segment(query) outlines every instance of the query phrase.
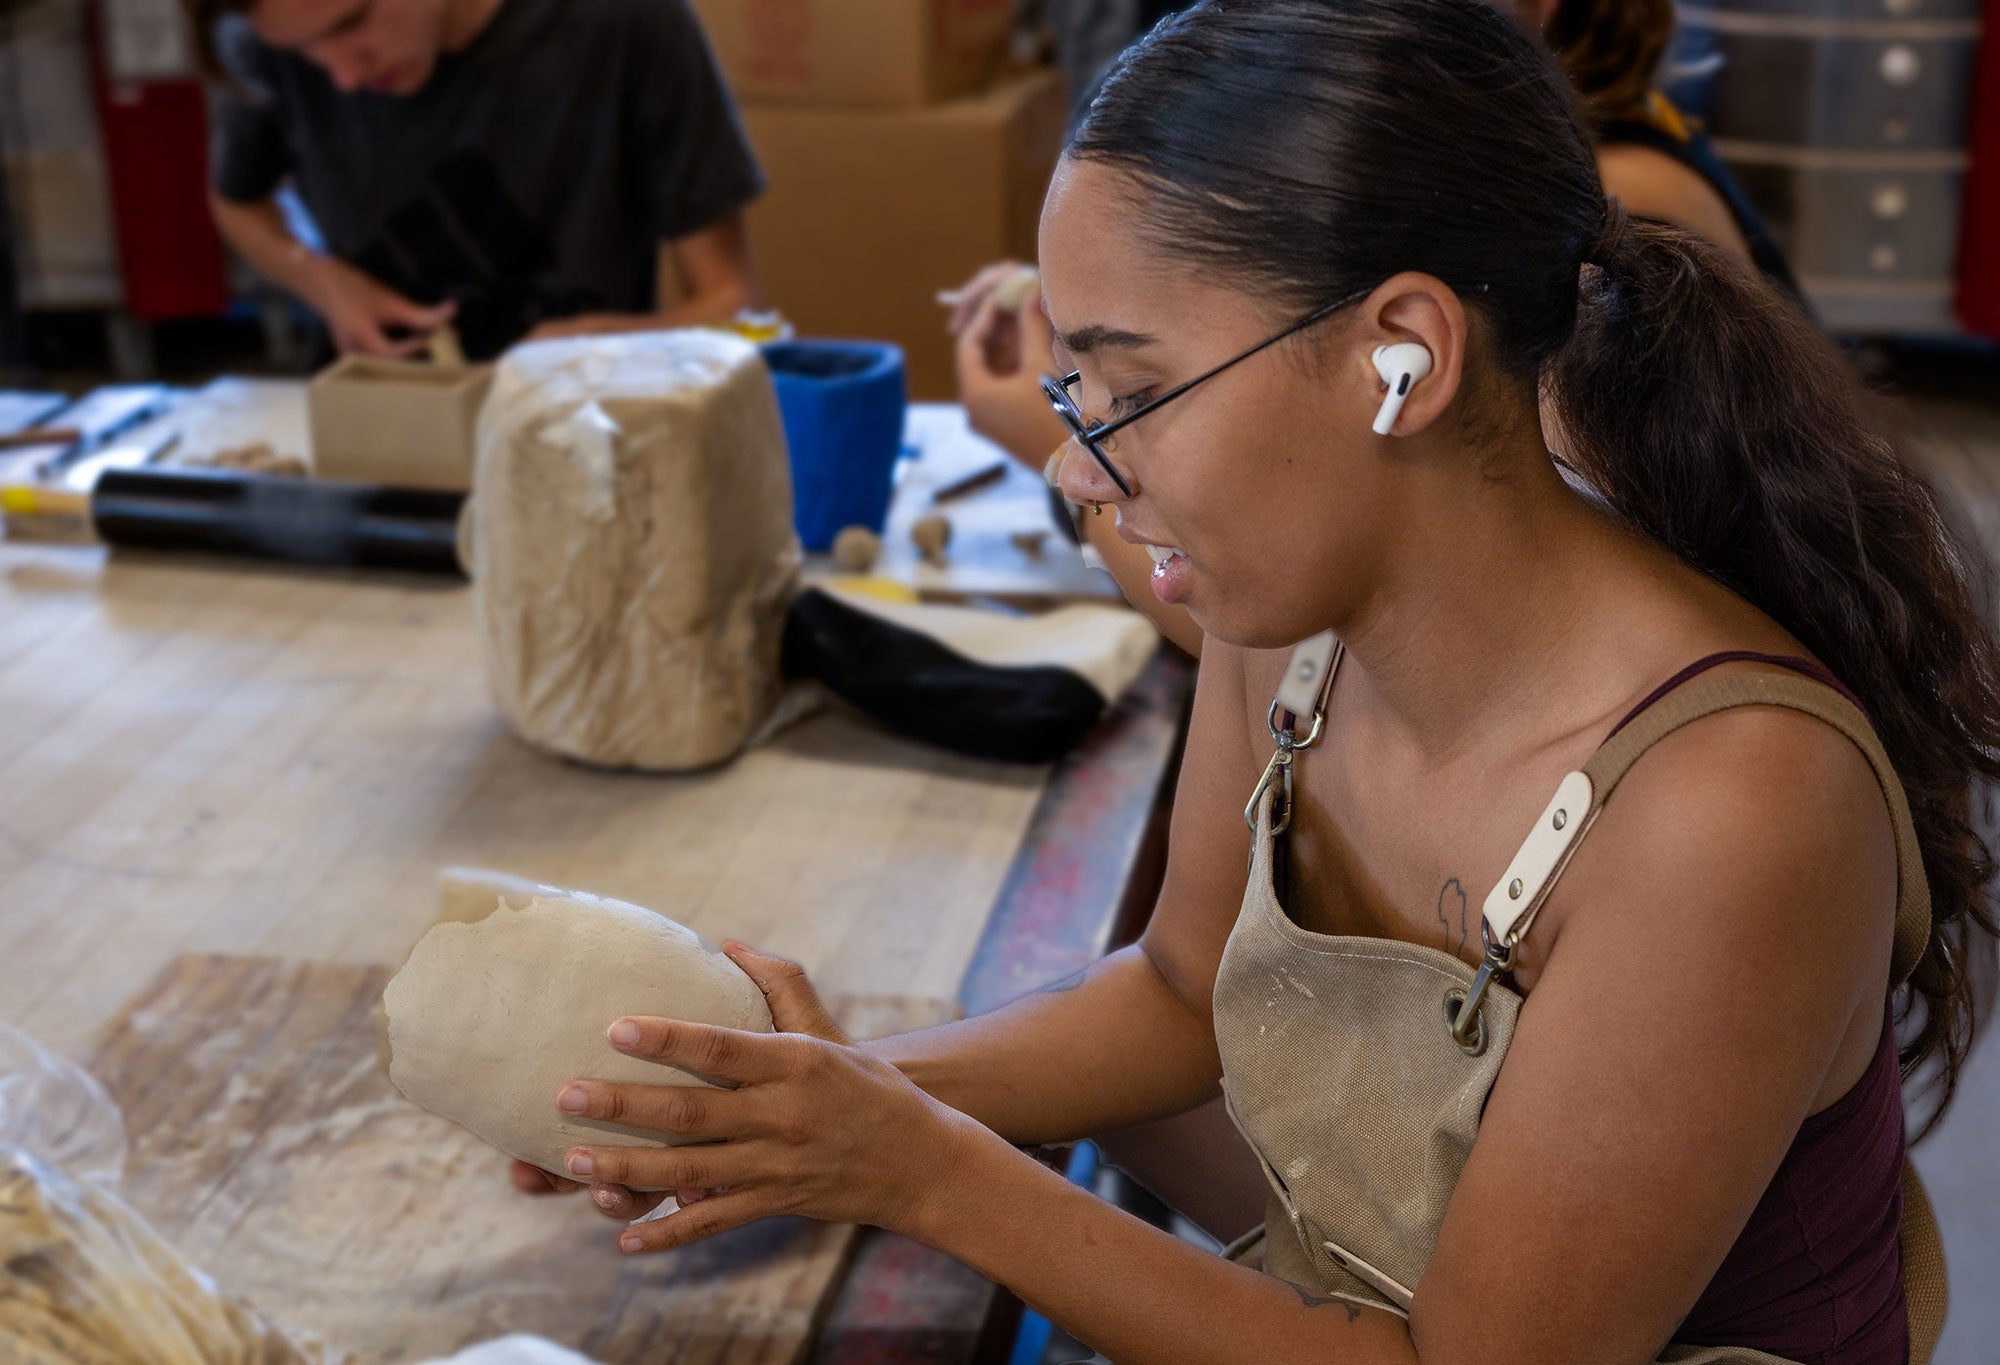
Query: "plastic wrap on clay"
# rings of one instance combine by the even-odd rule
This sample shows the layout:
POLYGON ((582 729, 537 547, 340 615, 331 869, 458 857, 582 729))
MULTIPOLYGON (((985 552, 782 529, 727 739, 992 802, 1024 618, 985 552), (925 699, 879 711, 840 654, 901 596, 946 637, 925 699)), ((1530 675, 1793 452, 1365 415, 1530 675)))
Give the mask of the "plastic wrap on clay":
POLYGON ((559 754, 602 765, 672 770, 712 765, 739 750, 778 698, 778 645, 799 566, 785 439, 769 375, 754 346, 721 332, 689 331, 542 342, 515 349, 503 360, 479 422, 475 487, 465 551, 491 692, 505 719, 529 742, 559 754))

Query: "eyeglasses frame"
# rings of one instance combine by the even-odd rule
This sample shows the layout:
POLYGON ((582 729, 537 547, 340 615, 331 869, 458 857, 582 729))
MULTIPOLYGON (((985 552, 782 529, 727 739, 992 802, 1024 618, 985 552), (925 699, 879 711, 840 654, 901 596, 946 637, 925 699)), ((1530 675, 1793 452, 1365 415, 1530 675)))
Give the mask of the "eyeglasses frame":
POLYGON ((1060 378, 1047 374, 1041 379, 1042 388, 1056 413, 1070 429, 1073 440, 1094 457, 1124 497, 1132 497, 1132 489, 1101 449, 1100 442, 1214 377, 1274 345, 1318 323, 1367 296, 1375 286, 1371 286, 1315 310, 1275 334, 1194 377, 1179 384, 1120 418, 1090 426, 1068 391, 1082 381, 1080 369, 1060 378))

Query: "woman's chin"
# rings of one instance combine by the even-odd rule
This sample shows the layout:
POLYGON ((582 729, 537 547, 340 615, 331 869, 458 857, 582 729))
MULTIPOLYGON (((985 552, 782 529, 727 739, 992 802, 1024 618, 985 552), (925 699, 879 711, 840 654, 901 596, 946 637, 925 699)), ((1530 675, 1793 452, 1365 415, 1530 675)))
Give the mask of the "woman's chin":
POLYGON ((1268 619, 1253 619, 1226 610, 1208 611, 1203 608, 1213 602, 1213 594, 1196 594, 1183 602, 1189 615, 1207 639, 1245 650, 1288 650, 1325 629, 1325 625, 1305 626, 1295 621, 1276 621, 1268 619))

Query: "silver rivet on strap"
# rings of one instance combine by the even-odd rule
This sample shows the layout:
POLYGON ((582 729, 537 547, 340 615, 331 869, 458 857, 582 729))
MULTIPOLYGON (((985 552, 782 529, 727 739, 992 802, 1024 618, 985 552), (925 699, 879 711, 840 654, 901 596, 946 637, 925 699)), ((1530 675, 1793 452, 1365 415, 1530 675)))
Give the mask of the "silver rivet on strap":
POLYGON ((1486 940, 1503 942, 1524 930, 1550 883, 1559 872, 1573 844, 1590 826, 1593 797, 1592 781, 1584 772, 1572 772, 1562 780, 1552 798, 1540 811, 1525 841, 1494 883, 1481 908, 1482 924, 1486 940))

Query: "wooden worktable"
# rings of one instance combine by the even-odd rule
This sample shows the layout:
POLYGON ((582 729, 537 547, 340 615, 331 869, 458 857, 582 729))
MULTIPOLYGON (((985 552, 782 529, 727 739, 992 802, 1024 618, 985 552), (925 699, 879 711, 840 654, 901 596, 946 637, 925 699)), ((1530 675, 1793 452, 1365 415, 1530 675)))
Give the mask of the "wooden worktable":
POLYGON ((1046 779, 1046 771, 957 760, 835 714, 818 715, 724 768, 694 777, 605 773, 545 757, 510 735, 487 698, 465 590, 414 582, 355 581, 243 566, 107 562, 97 553, 0 549, 0 997, 11 1020, 64 1052, 79 1053, 114 1009, 176 952, 273 953, 333 962, 398 963, 434 915, 436 869, 465 862, 626 899, 667 913, 713 937, 732 935, 800 960, 828 990, 951 1000, 1046 779))
MULTIPOLYGON (((463 585, 104 555, 101 550, 0 545, 0 1016, 75 1059, 147 1072, 182 1063, 241 1008, 217 982, 281 999, 322 994, 327 1019, 351 1029, 351 997, 374 989, 432 918, 438 867, 466 862, 627 899, 802 961, 823 991, 855 999, 890 1027, 937 1017, 963 998, 981 1007, 1068 971, 1100 950, 1144 856, 1158 792, 1172 762, 1189 681, 1186 668, 1157 663, 1098 735, 1057 771, 971 762, 900 740, 842 713, 821 713, 720 770, 679 778, 603 772, 539 755, 505 731, 486 696, 463 585)), ((832 1278, 853 1249, 799 1230, 744 1243, 750 1275, 795 1253, 818 1266, 820 1278, 763 1279, 744 1304, 791 1302, 791 1336, 776 1342, 733 1327, 703 1359, 796 1359, 831 1304, 832 1278)), ((162 1222, 192 1229, 220 1191, 190 1183, 248 1178, 224 1165, 199 1178, 144 1164, 176 1152, 172 1122, 214 1147, 232 1141, 226 1116, 160 1117, 150 1109, 131 1178, 162 1222)), ((266 1058, 263 1109, 309 1127, 334 1113, 266 1058)), ((341 1075, 356 1114, 400 1104, 372 1078, 341 1075)), ((686 1323, 594 1338, 611 1361, 620 1342, 687 1340, 686 1323)), ((324 1332, 360 1308, 319 1296, 299 1314, 324 1332)), ((704 1294, 683 1294, 689 1312, 732 1282, 726 1257, 703 1270, 704 1294)), ((478 1339, 493 1320, 475 1315, 430 1343, 478 1339)), ((288 1312, 268 1272, 253 1287, 277 1317, 288 1312)), ((229 1259, 231 1240, 189 1232, 204 1254, 229 1259)), ((334 1162, 321 1179, 388 1179, 334 1162)), ((415 1192, 376 1188, 369 1196, 409 1205, 415 1192)), ((338 1207, 340 1190, 318 1190, 314 1207, 338 1207)), ((160 1099, 133 1091, 120 1099, 142 1109, 160 1099)), ((338 1219, 309 1222, 332 1237, 338 1219)))

